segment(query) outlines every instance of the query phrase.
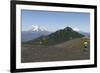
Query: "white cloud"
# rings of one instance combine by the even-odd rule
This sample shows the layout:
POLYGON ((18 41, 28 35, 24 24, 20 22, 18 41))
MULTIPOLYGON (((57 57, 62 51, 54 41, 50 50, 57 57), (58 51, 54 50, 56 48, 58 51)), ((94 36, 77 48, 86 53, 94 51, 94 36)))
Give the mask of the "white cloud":
POLYGON ((74 31, 81 31, 77 28, 73 28, 74 31))

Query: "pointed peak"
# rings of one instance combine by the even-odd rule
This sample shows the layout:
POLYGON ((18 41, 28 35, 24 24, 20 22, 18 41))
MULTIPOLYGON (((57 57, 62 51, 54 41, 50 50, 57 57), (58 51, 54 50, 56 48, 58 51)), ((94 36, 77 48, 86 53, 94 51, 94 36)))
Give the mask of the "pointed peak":
POLYGON ((73 29, 71 27, 68 27, 64 28, 64 30, 72 31, 73 29))

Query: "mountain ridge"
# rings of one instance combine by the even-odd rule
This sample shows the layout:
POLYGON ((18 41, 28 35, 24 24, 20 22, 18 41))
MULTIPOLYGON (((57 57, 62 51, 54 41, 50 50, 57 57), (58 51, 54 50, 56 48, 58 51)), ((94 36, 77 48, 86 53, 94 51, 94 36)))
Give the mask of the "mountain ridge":
POLYGON ((53 45, 64 42, 70 40, 77 38, 80 38, 85 36, 75 31, 70 27, 65 27, 67 28, 61 29, 46 36, 41 36, 33 40, 26 42, 26 43, 30 44, 43 45, 53 45))
POLYGON ((37 38, 41 36, 45 35, 45 36, 50 34, 52 32, 46 31, 33 31, 35 32, 31 31, 23 31, 21 32, 21 36, 22 40, 21 38, 22 42, 26 42, 37 38))

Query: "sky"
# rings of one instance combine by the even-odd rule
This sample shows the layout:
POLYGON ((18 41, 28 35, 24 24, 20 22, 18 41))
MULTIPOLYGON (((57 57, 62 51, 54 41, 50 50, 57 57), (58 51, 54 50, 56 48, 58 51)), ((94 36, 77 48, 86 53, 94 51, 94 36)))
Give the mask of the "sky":
POLYGON ((38 26, 46 28, 48 31, 55 31, 59 29, 63 29, 63 28, 67 27, 67 26, 72 28, 78 30, 85 32, 90 32, 90 13, 75 12, 60 12, 56 11, 58 12, 52 11, 43 11, 29 10, 21 10, 21 19, 22 31, 26 31, 32 29, 32 25, 38 25, 38 26))

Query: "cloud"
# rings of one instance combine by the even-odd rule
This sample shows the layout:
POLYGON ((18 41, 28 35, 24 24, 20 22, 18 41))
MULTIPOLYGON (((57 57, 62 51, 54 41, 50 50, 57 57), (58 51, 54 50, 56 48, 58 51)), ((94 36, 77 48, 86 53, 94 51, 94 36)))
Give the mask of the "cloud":
POLYGON ((73 28, 74 31, 81 31, 77 28, 73 28))

